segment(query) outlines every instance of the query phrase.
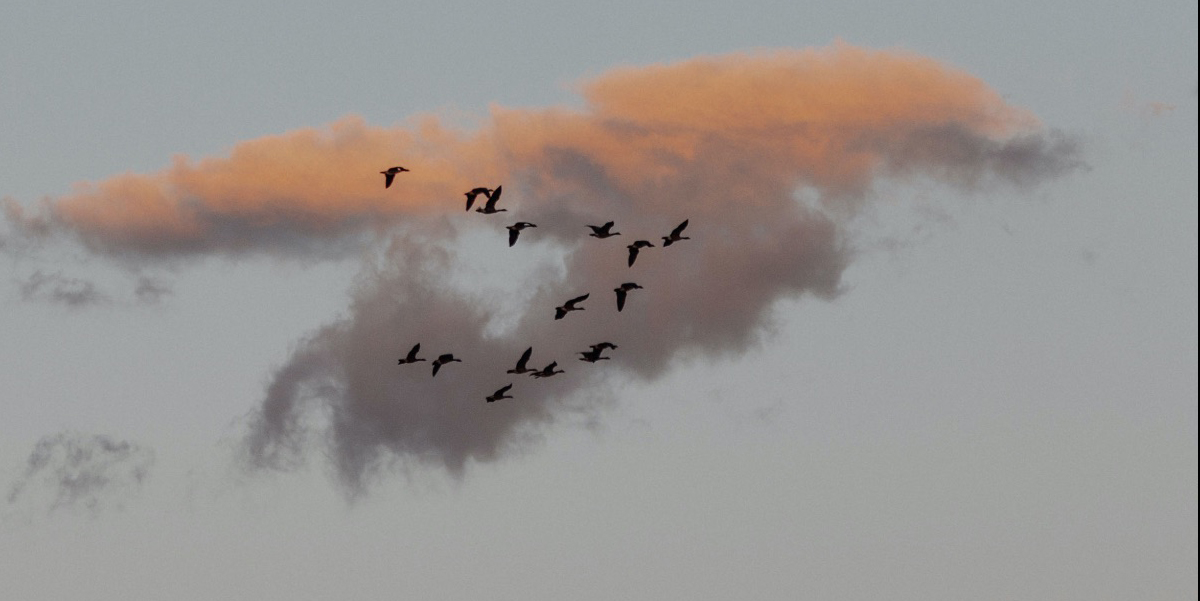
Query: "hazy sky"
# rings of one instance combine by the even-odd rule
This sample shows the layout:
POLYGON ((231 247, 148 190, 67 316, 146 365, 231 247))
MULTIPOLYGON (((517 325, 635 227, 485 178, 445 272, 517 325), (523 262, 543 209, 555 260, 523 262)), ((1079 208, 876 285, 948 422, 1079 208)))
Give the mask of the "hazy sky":
POLYGON ((1197 596, 1197 11, 1193 2, 1119 6, 1044 1, 979 7, 937 2, 820 7, 768 2, 568 6, 541 2, 413 6, 368 3, 78 7, 54 2, 8 8, 0 24, 0 399, 0 579, 16 598, 425 599, 1177 599, 1197 596), (501 215, 463 213, 463 190, 504 184, 501 215), (543 381, 503 373, 529 345, 537 368, 555 359, 568 373, 543 381), (692 241, 646 250, 627 268, 625 244, 660 238, 685 218, 692 241), (428 359, 448 350, 465 359, 430 379, 427 364, 395 365, 415 341, 428 359), (611 337, 613 360, 587 365, 575 353, 611 337), (553 306, 587 291, 586 310, 555 322, 553 306), (595 241, 583 225, 611 219, 623 236, 595 241), (519 219, 539 223, 509 249, 503 226, 519 219), (627 280, 642 283, 618 314, 611 289, 627 280), (396 163, 414 169, 385 191, 378 171, 396 163), (510 381, 515 398, 488 405, 482 398, 510 381))

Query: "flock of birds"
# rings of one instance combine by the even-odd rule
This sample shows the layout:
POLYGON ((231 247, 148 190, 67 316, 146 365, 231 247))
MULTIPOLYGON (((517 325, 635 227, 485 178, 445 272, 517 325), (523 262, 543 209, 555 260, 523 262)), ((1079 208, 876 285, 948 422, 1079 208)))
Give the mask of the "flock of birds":
MULTIPOLYGON (((492 214, 507 211, 496 206, 502 195, 502 185, 495 188, 476 187, 466 192, 466 211, 470 211, 481 194, 486 200, 484 205, 475 209, 477 213, 492 214)), ((557 360, 540 369, 529 368, 527 364, 532 354, 532 346, 524 351, 513 369, 507 370, 509 374, 527 374, 535 378, 546 378, 566 372, 558 368, 557 360)), ((604 350, 618 349, 617 345, 609 342, 590 345, 590 350, 578 352, 581 361, 593 363, 611 358, 603 355, 604 350)), ((560 320, 571 312, 585 310, 580 304, 589 298, 590 292, 568 300, 556 309, 554 320, 560 320)), ((627 282, 614 289, 618 313, 623 310, 629 292, 644 288, 633 282, 627 282)), ((505 227, 509 230, 508 243, 510 247, 514 246, 523 230, 536 227, 537 225, 523 220, 505 227)), ((662 236, 662 247, 667 247, 677 242, 691 239, 682 235, 689 222, 685 220, 666 236, 662 236)), ((588 236, 603 239, 621 234, 612 230, 615 222, 609 221, 601 225, 587 225, 593 232, 588 236)), ((628 266, 632 268, 641 249, 656 246, 647 240, 637 240, 628 245, 628 266)), ((434 378, 445 364, 463 361, 450 353, 443 353, 432 361, 432 375, 434 378)), ((413 364, 427 360, 418 356, 422 344, 416 343, 404 357, 399 359, 398 365, 413 364)), ((391 186, 396 175, 411 171, 399 165, 380 172, 385 176, 385 189, 391 186)), ((488 403, 515 398, 506 394, 514 384, 509 383, 485 398, 488 403)))

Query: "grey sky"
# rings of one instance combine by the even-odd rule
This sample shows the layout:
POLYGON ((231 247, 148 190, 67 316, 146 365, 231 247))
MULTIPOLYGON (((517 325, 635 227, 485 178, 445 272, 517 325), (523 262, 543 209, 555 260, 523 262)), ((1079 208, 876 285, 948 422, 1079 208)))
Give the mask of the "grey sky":
MULTIPOLYGON (((123 262, 59 241, 31 250, 6 237, 0 251, 0 396, 0 485, 20 482, 39 439, 69 430, 154 449, 154 478, 92 520, 64 512, 0 524, 0 578, 16 597, 233 598, 624 598, 1171 599, 1196 597, 1197 38, 1195 3, 1104 6, 1057 1, 975 6, 937 2, 826 7, 764 2, 571 7, 541 2, 404 6, 365 2, 349 6, 251 4, 238 7, 32 4, 9 7, 0 25, 0 195, 35 213, 43 199, 70 195, 77 183, 167 169, 174 155, 225 156, 240 142, 359 116, 371 127, 403 126, 423 112, 471 130, 486 122, 490 106, 536 111, 558 104, 581 109, 580 83, 610 70, 762 48, 825 47, 836 39, 871 49, 903 49, 965 71, 1076 143, 1087 168, 1014 186, 958 187, 976 176, 894 168, 869 193, 872 200, 844 223, 849 255, 836 298, 786 296, 770 305, 742 355, 688 351, 664 358, 659 380, 621 376, 605 383, 603 398, 570 401, 548 421, 534 420, 495 462, 465 462, 461 480, 411 461, 374 474, 369 491, 348 507, 326 454, 317 451, 299 471, 248 476, 232 469, 243 429, 278 373, 303 355, 322 326, 353 321, 357 303, 379 294, 368 266, 384 249, 347 246, 332 260, 224 254, 158 262, 123 262), (72 306, 66 295, 83 291, 110 301, 72 306)), ((462 231, 446 242, 461 264, 452 286, 495 292, 510 274, 468 259, 492 253, 486 231, 462 231)), ((564 258, 529 230, 513 250, 523 268, 556 276, 564 258)), ((398 341, 383 359, 390 367, 407 346, 398 341)), ((1005 165, 1023 165, 1019 151, 998 158, 1005 165)))

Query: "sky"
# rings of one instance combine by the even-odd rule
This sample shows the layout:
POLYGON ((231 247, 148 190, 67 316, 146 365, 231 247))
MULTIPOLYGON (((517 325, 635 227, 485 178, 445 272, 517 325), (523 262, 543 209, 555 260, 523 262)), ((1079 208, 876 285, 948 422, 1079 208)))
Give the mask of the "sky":
POLYGON ((1197 17, 1195 4, 1103 5, 1053 1, 975 7, 943 2, 809 6, 769 2, 573 6, 541 2, 426 6, 265 2, 234 5, 80 7, 51 2, 12 7, 0 24, 0 396, 0 578, 19 598, 226 599, 364 598, 637 599, 1177 599, 1197 596, 1197 17), (504 186, 496 216, 462 211, 466 189, 504 186), (545 380, 504 373, 529 346, 533 368, 555 361, 565 373, 545 380), (585 310, 555 321, 553 307, 586 292, 585 310), (618 344, 594 365, 575 359, 600 340, 618 344), (584 226, 611 220, 622 236, 598 240, 584 226), (430 361, 445 351, 463 359, 429 376, 430 361), (653 242, 630 267, 626 246, 639 238, 653 242), (662 237, 686 219, 685 240, 664 248, 662 237), (504 225, 533 221, 510 249, 504 225), (619 313, 611 289, 638 282, 619 313), (513 398, 487 404, 483 398, 511 381, 513 398), (424 364, 396 364, 419 341, 424 364), (381 169, 409 166, 386 190, 381 169))

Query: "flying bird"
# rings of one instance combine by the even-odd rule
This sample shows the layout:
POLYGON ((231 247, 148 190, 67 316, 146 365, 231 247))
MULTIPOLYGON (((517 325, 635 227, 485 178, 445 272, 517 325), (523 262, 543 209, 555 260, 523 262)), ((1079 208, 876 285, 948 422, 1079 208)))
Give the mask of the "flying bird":
POLYGON ((488 200, 484 207, 478 208, 477 207, 476 212, 487 214, 493 214, 499 212, 506 211, 506 209, 496 209, 495 206, 502 194, 502 186, 498 186, 488 197, 488 200))
POLYGON ((611 358, 600 356, 604 349, 593 346, 591 351, 578 352, 581 356, 580 361, 585 361, 590 363, 594 363, 600 360, 608 360, 611 358))
POLYGON ((385 189, 390 187, 396 174, 410 171, 410 170, 401 166, 395 166, 383 171, 379 172, 385 175, 385 189))
POLYGON ((631 268, 638 255, 639 249, 647 247, 654 247, 653 244, 646 240, 638 240, 627 246, 629 253, 628 264, 631 268))
POLYGON ((612 232, 610 231, 614 224, 614 221, 609 221, 601 226, 587 225, 594 232, 588 235, 600 239, 602 239, 613 236, 620 235, 620 232, 612 232))
POLYGON ((628 292, 635 289, 642 289, 643 287, 635 283, 628 282, 623 284, 619 287, 614 289, 616 293, 616 297, 618 312, 622 311, 626 298, 628 292))
POLYGON ((466 211, 470 211, 477 196, 483 194, 486 198, 490 198, 493 190, 485 187, 477 187, 465 193, 466 199, 466 211))
POLYGON ((416 362, 427 361, 423 358, 419 358, 416 356, 420 348, 420 343, 418 343, 412 347, 405 358, 400 359, 398 364, 402 365, 416 362))
POLYGON ((531 373, 531 376, 535 378, 541 378, 550 377, 557 374, 565 373, 565 370, 554 370, 557 366, 557 361, 551 363, 541 370, 535 371, 531 373))
POLYGON ((673 230, 669 236, 663 236, 663 247, 669 246, 675 242, 683 240, 689 240, 690 238, 681 236, 682 231, 687 227, 689 220, 685 220, 673 230))
POLYGON ((494 392, 494 393, 486 398, 486 402, 491 403, 503 399, 511 399, 514 397, 504 394, 514 385, 510 383, 494 392))
POLYGON ((568 301, 562 306, 556 308, 556 314, 555 319, 557 320, 561 319, 571 311, 584 310, 584 307, 577 307, 576 304, 585 300, 589 297, 590 293, 572 299, 568 301))
POLYGON ((606 348, 611 349, 617 349, 618 346, 610 342, 601 342, 601 343, 590 345, 591 349, 595 352, 597 349, 602 350, 606 348))
POLYGON ((515 374, 520 374, 531 373, 537 370, 526 367, 532 351, 532 347, 529 347, 521 356, 514 369, 507 370, 506 373, 515 374))
POLYGON ((441 366, 451 362, 461 362, 461 359, 455 358, 452 354, 448 353, 439 356, 438 358, 434 360, 433 365, 432 375, 436 376, 441 366))
POLYGON ((518 239, 520 232, 524 229, 531 227, 537 227, 536 224, 521 221, 506 227, 509 231, 509 246, 512 247, 518 239))

